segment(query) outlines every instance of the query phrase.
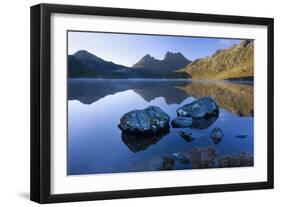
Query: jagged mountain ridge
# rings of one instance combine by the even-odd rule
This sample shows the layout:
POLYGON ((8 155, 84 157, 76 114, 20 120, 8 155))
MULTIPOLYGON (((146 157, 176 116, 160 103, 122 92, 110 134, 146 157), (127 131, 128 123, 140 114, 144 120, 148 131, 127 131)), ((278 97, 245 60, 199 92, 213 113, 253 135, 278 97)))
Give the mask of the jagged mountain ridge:
POLYGON ((217 50, 213 55, 195 60, 192 62, 186 58, 180 53, 167 52, 163 60, 157 59, 147 54, 131 67, 127 67, 122 65, 116 64, 110 61, 107 61, 84 50, 79 51, 72 55, 68 55, 68 73, 71 78, 81 77, 92 78, 119 78, 123 79, 132 78, 182 78, 186 79, 190 78, 195 79, 234 79, 232 80, 240 79, 253 80, 254 62, 254 40, 243 40, 240 44, 236 44, 229 48, 217 50))
POLYGON ((131 67, 133 68, 144 69, 159 70, 167 72, 173 72, 180 68, 184 67, 190 63, 192 62, 186 58, 180 53, 173 53, 168 51, 165 55, 164 59, 163 60, 159 60, 153 57, 148 54, 146 55, 142 58, 136 63, 131 67))
MULTIPOLYGON (((103 60, 103 59, 84 50, 80 50, 72 55, 68 55, 68 71, 69 77, 74 78, 80 77, 93 78, 156 78, 187 78, 187 74, 183 72, 175 72, 176 69, 183 67, 182 65, 189 61, 181 54, 177 53, 172 53, 168 52, 165 57, 164 62, 159 60, 160 64, 155 67, 147 67, 137 68, 127 67, 122 65, 116 64, 110 61, 103 60)), ((141 59, 145 60, 150 59, 157 60, 151 57, 145 56, 141 59)))

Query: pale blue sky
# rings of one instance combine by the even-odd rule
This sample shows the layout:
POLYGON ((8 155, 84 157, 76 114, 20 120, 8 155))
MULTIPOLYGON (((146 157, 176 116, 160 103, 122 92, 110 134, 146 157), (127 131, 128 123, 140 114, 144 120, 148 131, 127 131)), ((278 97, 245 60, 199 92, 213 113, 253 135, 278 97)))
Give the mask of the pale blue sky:
POLYGON ((210 55, 212 55, 216 50, 229 47, 242 41, 238 39, 208 38, 185 37, 173 36, 147 35, 124 34, 106 33, 84 32, 76 32, 68 31, 68 54, 72 54, 80 50, 85 50, 105 60, 120 64, 127 66, 131 66, 143 57, 144 55, 149 54, 158 59, 163 59, 165 54, 167 51, 174 52, 180 52, 188 59, 192 60, 210 55))

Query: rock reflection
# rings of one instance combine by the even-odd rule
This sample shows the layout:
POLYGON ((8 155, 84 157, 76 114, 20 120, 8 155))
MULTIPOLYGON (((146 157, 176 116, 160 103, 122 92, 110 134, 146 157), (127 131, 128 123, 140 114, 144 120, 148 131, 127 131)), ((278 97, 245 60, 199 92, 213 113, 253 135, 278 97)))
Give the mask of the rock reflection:
POLYGON ((123 143, 129 148, 132 152, 137 153, 137 152, 146 150, 149 146, 153 145, 163 138, 163 137, 169 133, 169 130, 154 134, 137 134, 122 132, 122 135, 121 135, 123 143))

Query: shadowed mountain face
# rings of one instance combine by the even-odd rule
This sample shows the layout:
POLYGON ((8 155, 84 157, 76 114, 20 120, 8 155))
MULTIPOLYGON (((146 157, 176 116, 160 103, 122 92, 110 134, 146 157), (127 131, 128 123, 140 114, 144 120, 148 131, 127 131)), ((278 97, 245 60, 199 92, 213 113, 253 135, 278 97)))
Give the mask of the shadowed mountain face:
POLYGON ((98 72, 109 72, 126 68, 125 66, 119 65, 112 62, 106 61, 84 50, 82 50, 77 52, 72 56, 79 61, 89 69, 93 69, 98 72))
POLYGON ((72 55, 68 55, 68 76, 71 78, 109 78, 113 79, 144 78, 164 78, 168 79, 175 78, 188 78, 189 76, 184 72, 176 72, 174 71, 185 66, 191 62, 187 59, 180 53, 172 53, 168 52, 163 60, 157 60, 148 55, 144 56, 133 68, 128 67, 104 60, 84 50, 81 50, 72 55))
POLYGON ((69 77, 99 77, 110 76, 114 77, 119 73, 126 71, 127 67, 113 63, 114 62, 106 61, 84 50, 81 50, 72 55, 68 55, 68 73, 69 77))
POLYGON ((194 60, 191 64, 188 65, 184 68, 179 71, 188 73, 194 79, 242 79, 244 78, 253 79, 254 61, 254 40, 244 40, 239 44, 238 44, 226 49, 221 49, 217 51, 211 56, 194 60))
POLYGON ((253 86, 251 85, 234 83, 234 82, 221 81, 213 82, 194 81, 184 87, 178 87, 183 90, 187 93, 196 98, 207 96, 212 96, 216 101, 219 105, 221 107, 239 116, 253 116, 254 112, 254 108, 253 86))

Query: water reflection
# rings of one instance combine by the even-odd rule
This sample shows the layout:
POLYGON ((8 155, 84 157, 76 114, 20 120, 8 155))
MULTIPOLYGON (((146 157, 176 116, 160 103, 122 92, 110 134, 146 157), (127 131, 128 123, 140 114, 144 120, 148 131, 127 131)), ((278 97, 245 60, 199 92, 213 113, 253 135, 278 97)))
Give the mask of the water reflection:
POLYGON ((109 95, 128 90, 132 90, 139 95, 146 101, 149 102, 154 99, 158 97, 164 97, 166 104, 180 104, 184 100, 190 96, 187 93, 179 88, 177 87, 185 87, 190 82, 184 81, 179 81, 165 80, 161 81, 149 80, 92 80, 87 79, 83 80, 78 80, 70 79, 68 82, 68 100, 78 100, 85 104, 91 104, 109 95))
POLYGON ((250 81, 245 84, 238 83, 227 81, 196 81, 192 82, 188 81, 176 81, 170 80, 156 81, 152 80, 148 81, 138 80, 69 80, 68 85, 68 100, 78 100, 85 104, 91 104, 109 95, 113 95, 121 91, 132 90, 148 102, 158 97, 163 97, 165 101, 168 105, 173 104, 180 104, 187 98, 191 96, 198 98, 204 96, 210 96, 214 97, 219 106, 239 116, 254 116, 253 101, 253 86, 250 81))
POLYGON ((122 132, 122 140, 124 143, 132 152, 137 153, 137 152, 146 150, 149 146, 155 144, 166 135, 170 132, 169 131, 168 129, 167 131, 155 134, 148 134, 144 135, 134 134, 130 133, 122 132))
POLYGON ((253 166, 253 86, 249 84, 243 84, 231 82, 196 82, 164 80, 157 81, 151 80, 147 81, 135 80, 80 80, 69 80, 68 85, 68 175, 148 171, 153 170, 170 169, 174 170, 213 167, 238 166, 253 166), (195 120, 191 127, 185 128, 175 128, 171 127, 169 132, 151 136, 140 136, 124 133, 118 128, 121 116, 128 111, 145 108, 151 105, 158 106, 169 115, 172 121, 177 117, 176 110, 180 107, 202 96, 212 96, 220 106, 220 112, 218 116, 203 120, 195 120), (223 132, 223 139, 217 140, 212 139, 210 135, 215 128, 220 128, 223 132), (212 150, 206 150, 205 147, 212 147, 215 151, 215 158, 212 150), (200 160, 205 156, 208 160, 200 160), (247 154, 239 156, 242 152, 247 154), (182 159, 186 154, 186 159, 182 159))
POLYGON ((206 82, 202 81, 196 81, 179 88, 187 93, 196 98, 204 96, 211 96, 215 99, 219 106, 239 116, 253 116, 254 112, 253 107, 253 86, 248 81, 247 84, 241 84, 233 82, 219 81, 215 82, 210 81, 206 82))

